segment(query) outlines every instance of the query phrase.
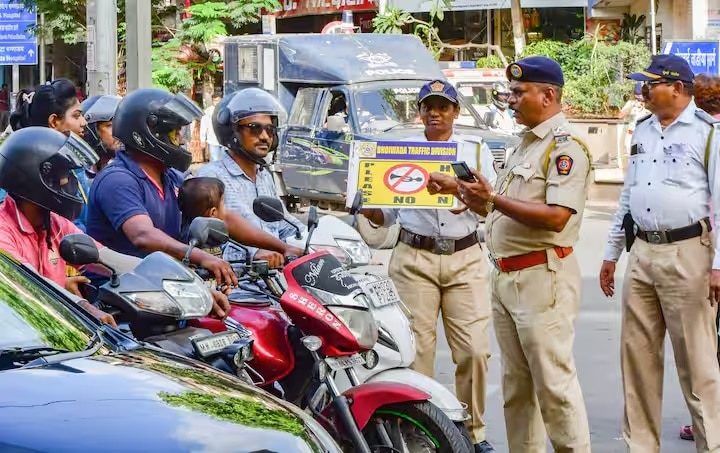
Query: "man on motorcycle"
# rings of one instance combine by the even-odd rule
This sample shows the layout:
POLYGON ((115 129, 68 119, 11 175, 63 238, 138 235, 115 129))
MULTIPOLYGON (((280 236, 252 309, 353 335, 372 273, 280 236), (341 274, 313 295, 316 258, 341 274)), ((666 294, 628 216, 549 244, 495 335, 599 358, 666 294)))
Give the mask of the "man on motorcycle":
MULTIPOLYGON (((278 128, 283 125, 287 117, 285 110, 272 94, 258 88, 248 88, 226 95, 217 106, 213 115, 213 125, 219 143, 230 150, 222 159, 205 165, 198 172, 198 176, 213 177, 223 181, 225 188, 225 213, 236 212, 255 226, 282 240, 294 235, 297 230, 286 222, 264 222, 254 214, 252 207, 254 199, 259 196, 268 196, 278 198, 272 173, 267 169, 266 156, 278 148, 278 128)), ((229 245, 225 249, 224 257, 229 260, 242 260, 245 252, 229 245)), ((284 257, 278 254, 259 258, 268 260, 271 266, 277 267, 283 263, 284 257)), ((297 226, 302 232, 305 228, 303 224, 286 213, 286 218, 297 226)), ((256 260, 261 252, 256 249, 249 249, 256 260)), ((301 256, 302 250, 296 250, 291 254, 301 256)))
MULTIPOLYGON (((113 135, 125 145, 125 149, 117 154, 116 159, 95 177, 89 196, 87 231, 92 237, 116 251, 140 257, 155 251, 161 251, 179 259, 185 256, 188 246, 180 241, 181 214, 177 201, 177 192, 183 181, 182 173, 189 168, 192 157, 183 147, 180 129, 201 117, 203 112, 183 94, 174 95, 164 90, 152 89, 140 89, 126 96, 119 105, 113 121, 113 135)), ((250 227, 246 221, 236 216, 227 216, 226 221, 231 236, 239 241, 284 251, 287 245, 267 234, 250 227)), ((230 264, 197 248, 190 255, 191 262, 212 272, 217 281, 233 286, 238 282, 230 264)))
POLYGON ((506 82, 502 81, 500 82, 495 82, 492 87, 491 100, 492 104, 488 107, 488 111, 493 114, 492 124, 489 124, 490 127, 501 129, 510 132, 517 130, 518 126, 515 121, 509 108, 508 100, 511 94, 509 86, 506 82))

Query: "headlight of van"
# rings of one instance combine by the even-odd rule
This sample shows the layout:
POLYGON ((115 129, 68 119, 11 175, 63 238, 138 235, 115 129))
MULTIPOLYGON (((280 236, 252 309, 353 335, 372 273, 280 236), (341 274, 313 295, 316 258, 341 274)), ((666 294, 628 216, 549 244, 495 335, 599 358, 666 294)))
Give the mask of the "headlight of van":
POLYGON ((163 284, 163 291, 127 293, 122 295, 126 297, 141 309, 163 315, 173 317, 179 320, 198 318, 205 316, 211 311, 213 304, 212 294, 208 288, 196 281, 188 282, 165 280, 163 284))

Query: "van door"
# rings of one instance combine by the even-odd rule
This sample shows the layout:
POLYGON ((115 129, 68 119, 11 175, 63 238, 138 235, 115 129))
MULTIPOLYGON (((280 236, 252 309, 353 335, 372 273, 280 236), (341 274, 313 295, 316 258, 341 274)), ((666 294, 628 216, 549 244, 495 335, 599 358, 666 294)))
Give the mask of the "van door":
POLYGON ((318 109, 315 137, 316 150, 321 157, 313 165, 315 190, 323 194, 325 198, 332 198, 339 199, 346 190, 346 183, 348 164, 353 127, 351 116, 348 109, 348 94, 341 88, 333 88, 324 91, 318 109))
POLYGON ((284 143, 280 143, 280 165, 283 181, 289 194, 297 196, 307 196, 307 192, 313 190, 313 167, 318 158, 317 154, 313 150, 313 139, 316 104, 321 100, 324 90, 319 88, 300 88, 294 100, 288 120, 287 132, 284 138, 284 143))

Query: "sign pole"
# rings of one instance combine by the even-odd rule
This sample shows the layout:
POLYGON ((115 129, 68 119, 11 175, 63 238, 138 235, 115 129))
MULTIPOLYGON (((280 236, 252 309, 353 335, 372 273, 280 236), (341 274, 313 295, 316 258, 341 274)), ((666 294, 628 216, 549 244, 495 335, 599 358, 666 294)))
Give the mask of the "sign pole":
POLYGON ((651 42, 651 49, 652 55, 657 55, 657 48, 656 25, 656 17, 655 4, 655 0, 649 0, 650 6, 650 14, 651 38, 650 36, 651 42))

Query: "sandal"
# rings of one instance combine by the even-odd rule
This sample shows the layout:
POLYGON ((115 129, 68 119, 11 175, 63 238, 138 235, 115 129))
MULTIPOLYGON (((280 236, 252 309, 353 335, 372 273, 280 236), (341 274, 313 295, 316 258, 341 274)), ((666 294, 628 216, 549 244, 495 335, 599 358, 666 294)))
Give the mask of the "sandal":
POLYGON ((680 433, 680 438, 684 440, 694 441, 694 437, 692 427, 691 425, 686 425, 681 428, 680 433))

